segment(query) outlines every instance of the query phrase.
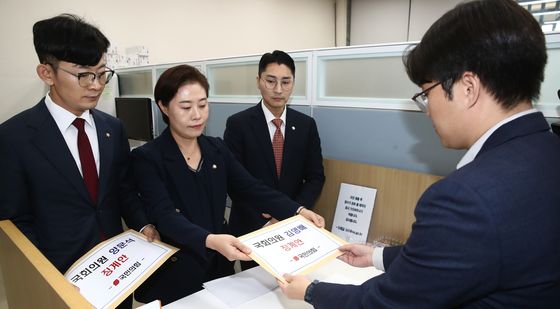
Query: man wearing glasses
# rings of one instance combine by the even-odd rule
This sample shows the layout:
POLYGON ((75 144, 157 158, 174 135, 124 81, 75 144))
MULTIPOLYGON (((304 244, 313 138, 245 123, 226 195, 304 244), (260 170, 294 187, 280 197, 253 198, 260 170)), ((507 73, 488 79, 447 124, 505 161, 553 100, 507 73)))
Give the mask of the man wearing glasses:
MULTIPOLYGON (((266 53, 261 57, 256 82, 262 96, 260 103, 228 118, 224 135, 224 140, 241 163, 253 176, 264 181, 269 186, 282 192, 304 207, 312 209, 322 189, 325 179, 322 162, 321 146, 316 124, 313 118, 287 107, 288 101, 293 91, 295 79, 295 61, 285 52, 276 50, 271 53, 266 53)), ((231 196, 233 204, 230 216, 230 226, 234 235, 239 236, 261 228, 269 220, 269 215, 256 212, 250 201, 244 201, 235 196, 231 196)), ((242 262, 243 269, 256 265, 254 262, 242 262)))
POLYGON ((129 145, 122 125, 116 118, 95 109, 104 88, 114 74, 106 65, 105 54, 110 43, 98 29, 75 16, 66 14, 37 22, 33 27, 34 43, 40 63, 36 68, 39 78, 49 86, 49 92, 37 105, 13 117, 0 125, 0 219, 10 219, 41 251, 62 274, 81 256, 101 241, 122 232, 121 216, 129 227, 140 230, 150 239, 159 237, 154 227, 149 225, 128 173, 129 145))
POLYGON ((375 266, 386 272, 358 286, 311 282, 302 276, 285 276, 289 284, 279 283, 284 293, 291 298, 304 299, 316 308, 558 308, 560 300, 560 139, 552 133, 544 115, 532 107, 532 102, 538 98, 547 60, 545 38, 538 23, 532 15, 512 0, 479 0, 464 2, 448 12, 431 26, 418 45, 405 55, 405 65, 409 78, 424 90, 413 98, 422 110, 427 112, 443 145, 453 149, 468 149, 456 170, 426 190, 417 204, 411 234, 404 246, 381 249, 354 244, 341 247, 343 261, 358 267, 375 266))

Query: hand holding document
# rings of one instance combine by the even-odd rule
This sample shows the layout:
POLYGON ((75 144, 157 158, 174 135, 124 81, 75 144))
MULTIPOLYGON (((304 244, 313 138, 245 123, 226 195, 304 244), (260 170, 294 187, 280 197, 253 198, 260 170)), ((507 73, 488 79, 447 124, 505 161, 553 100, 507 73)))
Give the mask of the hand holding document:
POLYGON ((332 259, 342 254, 337 248, 346 242, 323 228, 319 228, 313 223, 302 216, 298 215, 238 238, 241 242, 250 247, 252 251, 249 256, 280 281, 285 282, 283 275, 287 273, 292 275, 299 274, 305 274, 312 271, 332 259))
POLYGON ((232 235, 226 234, 209 234, 206 239, 206 247, 219 252, 222 255, 231 261, 238 260, 250 261, 251 259, 246 255, 250 253, 250 248, 249 248, 232 235))
POLYGON ((145 236, 131 229, 97 245, 70 267, 65 276, 95 308, 113 308, 125 299, 129 295, 173 254, 179 249, 157 241, 148 242, 145 236))

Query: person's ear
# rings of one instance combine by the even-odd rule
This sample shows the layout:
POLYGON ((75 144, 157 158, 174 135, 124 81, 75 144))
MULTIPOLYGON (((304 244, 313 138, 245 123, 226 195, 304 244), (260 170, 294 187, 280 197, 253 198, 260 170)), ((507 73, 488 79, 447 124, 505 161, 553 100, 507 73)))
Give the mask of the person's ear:
POLYGON ((51 65, 47 64, 39 64, 36 68, 37 75, 38 75, 40 79, 44 81, 48 86, 50 86, 54 85, 54 76, 55 74, 53 69, 51 65))
POLYGON ((464 72, 460 80, 460 91, 462 91, 462 95, 465 99, 466 108, 471 108, 477 104, 480 95, 481 87, 480 79, 477 74, 468 71, 464 72))
POLYGON ((261 90, 260 89, 259 84, 260 76, 257 75, 256 79, 256 83, 257 89, 261 90))
POLYGON ((160 109, 168 118, 168 106, 166 106, 163 104, 161 100, 159 101, 157 102, 159 103, 157 103, 160 108, 160 109))

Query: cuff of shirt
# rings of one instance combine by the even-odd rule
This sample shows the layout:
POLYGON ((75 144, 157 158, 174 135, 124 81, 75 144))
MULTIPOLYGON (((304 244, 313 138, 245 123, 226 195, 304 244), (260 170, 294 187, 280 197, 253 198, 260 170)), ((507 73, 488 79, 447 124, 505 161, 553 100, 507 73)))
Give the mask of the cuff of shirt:
POLYGON ((385 271, 384 265, 383 262, 383 252, 384 248, 382 247, 374 247, 372 254, 372 258, 373 266, 379 270, 384 271, 385 271))

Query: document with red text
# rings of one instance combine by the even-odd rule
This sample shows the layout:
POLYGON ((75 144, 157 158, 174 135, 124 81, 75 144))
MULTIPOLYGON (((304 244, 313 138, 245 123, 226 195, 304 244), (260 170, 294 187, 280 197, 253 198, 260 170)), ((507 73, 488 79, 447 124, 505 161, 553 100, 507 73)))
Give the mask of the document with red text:
POLYGON ((127 297, 174 253, 179 249, 161 242, 148 242, 144 235, 132 230, 128 230, 99 244, 73 264, 65 274, 66 279, 79 288, 79 292, 96 308, 113 308, 120 303, 127 297))
POLYGON ((346 242, 330 232, 322 228, 318 228, 314 224, 303 217, 299 215, 284 220, 238 238, 253 250, 249 256, 275 277, 284 282, 283 275, 287 273, 292 274, 305 274, 310 272, 332 259, 337 257, 342 254, 337 248, 346 243, 346 242))

